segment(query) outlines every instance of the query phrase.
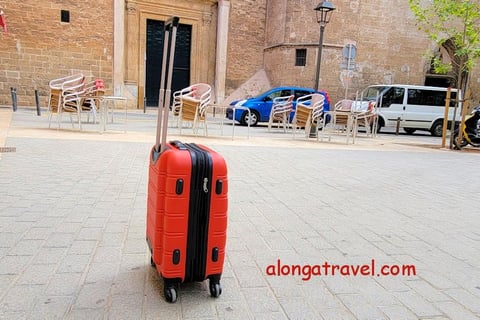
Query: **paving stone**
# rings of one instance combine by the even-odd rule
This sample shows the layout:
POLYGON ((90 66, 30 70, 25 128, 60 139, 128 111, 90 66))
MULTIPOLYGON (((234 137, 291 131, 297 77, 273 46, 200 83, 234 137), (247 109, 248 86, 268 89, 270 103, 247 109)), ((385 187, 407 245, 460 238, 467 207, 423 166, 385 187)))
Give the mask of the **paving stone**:
POLYGON ((409 292, 396 292, 395 295, 401 302, 401 303, 414 312, 417 317, 424 318, 439 316, 444 316, 443 312, 439 310, 436 306, 429 303, 425 300, 419 295, 415 293, 409 292))
POLYGON ((50 279, 55 272, 56 268, 56 264, 28 264, 25 268, 20 276, 17 280, 16 283, 20 285, 47 285, 50 279))
POLYGON ((387 319, 387 317, 379 308, 374 306, 366 299, 359 294, 341 294, 340 298, 350 312, 354 315, 356 319, 364 320, 373 319, 387 319))
POLYGON ((449 317, 453 319, 458 319, 473 320, 478 319, 478 314, 476 315, 458 303, 456 302, 451 301, 447 301, 445 302, 437 302, 436 301, 435 306, 442 311, 449 317))
MULTIPOLYGON (((150 267, 150 255, 145 239, 145 220, 149 153, 152 143, 150 133, 139 137, 138 132, 94 134, 35 129, 47 117, 33 118, 21 112, 15 113, 7 142, 18 147, 16 153, 1 155, 0 173, 0 317, 11 319, 59 318, 76 319, 366 319, 479 319, 480 282, 479 225, 476 212, 471 211, 471 203, 480 202, 480 195, 459 193, 466 181, 474 181, 468 168, 478 166, 478 155, 472 152, 452 152, 418 146, 419 141, 435 144, 439 138, 419 135, 411 136, 382 134, 376 139, 360 139, 353 145, 293 141, 287 134, 267 135, 263 126, 251 130, 256 134, 250 139, 223 139, 186 136, 172 137, 206 144, 223 153, 229 166, 229 207, 227 251, 222 280, 223 294, 216 300, 209 295, 207 282, 180 285, 177 304, 166 303, 163 294, 163 282, 155 269, 150 267), (325 263, 359 265, 369 263, 373 258, 378 265, 413 264, 418 268, 416 277, 400 277, 315 276, 305 282, 300 275, 268 276, 265 268, 277 262, 302 266, 325 263), (456 168, 454 176, 447 168, 456 168)), ((145 133, 146 127, 133 122, 128 125, 145 133)))
POLYGON ((66 318, 66 314, 72 302, 73 298, 72 296, 67 297, 49 296, 45 296, 38 300, 33 309, 31 315, 31 319, 62 319, 66 318))

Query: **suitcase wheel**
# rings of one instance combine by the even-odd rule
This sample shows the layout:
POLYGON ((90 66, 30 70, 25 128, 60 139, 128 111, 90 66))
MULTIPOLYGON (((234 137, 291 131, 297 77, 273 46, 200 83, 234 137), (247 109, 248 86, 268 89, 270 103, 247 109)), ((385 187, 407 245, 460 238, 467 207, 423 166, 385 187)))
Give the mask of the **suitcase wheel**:
POLYGON ((219 297, 222 292, 222 288, 219 282, 216 282, 210 281, 209 288, 211 296, 216 298, 219 297))
POLYGON ((171 303, 175 303, 177 299, 177 291, 175 287, 171 286, 169 287, 165 287, 164 289, 164 293, 166 301, 171 303))
POLYGON ((156 265, 153 259, 153 256, 151 256, 150 263, 152 267, 155 267, 156 265))

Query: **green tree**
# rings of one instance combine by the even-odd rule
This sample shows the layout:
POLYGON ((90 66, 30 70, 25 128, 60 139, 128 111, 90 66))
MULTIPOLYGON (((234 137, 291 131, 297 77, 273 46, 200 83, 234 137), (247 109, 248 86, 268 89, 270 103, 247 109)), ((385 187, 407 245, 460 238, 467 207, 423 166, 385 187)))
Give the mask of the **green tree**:
MULTIPOLYGON (((435 42, 447 52, 451 62, 446 63, 437 57, 434 60, 434 68, 436 73, 442 73, 451 72, 455 75, 456 81, 456 87, 466 94, 470 78, 471 72, 475 65, 476 60, 480 55, 480 9, 479 0, 409 0, 410 7, 417 21, 417 26, 426 33, 429 38, 435 42)), ((465 109, 462 113, 462 127, 464 122, 465 109)))
POLYGON ((445 49, 448 54, 450 59, 450 63, 445 63, 437 58, 433 61, 436 73, 444 73, 451 70, 456 76, 457 80, 456 87, 464 90, 468 87, 469 75, 475 65, 476 58, 480 57, 480 6, 477 0, 409 0, 410 7, 417 21, 417 26, 426 33, 429 38, 445 49))

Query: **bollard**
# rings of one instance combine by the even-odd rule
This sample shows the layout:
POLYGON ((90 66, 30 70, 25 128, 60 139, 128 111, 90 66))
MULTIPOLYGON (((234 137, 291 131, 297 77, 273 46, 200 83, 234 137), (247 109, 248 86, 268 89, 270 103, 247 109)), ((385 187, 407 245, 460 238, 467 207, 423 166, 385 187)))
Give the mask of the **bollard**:
POLYGON ((143 107, 143 113, 146 113, 146 96, 144 96, 143 107))
POLYGON ((35 98, 36 102, 37 116, 40 116, 41 114, 40 106, 39 95, 38 90, 35 90, 35 98))
POLYGON ((14 112, 18 111, 17 110, 17 97, 16 88, 11 87, 12 106, 14 112))
POLYGON ((396 130, 395 134, 398 135, 399 135, 400 123, 401 119, 402 118, 398 117, 396 123, 396 130))

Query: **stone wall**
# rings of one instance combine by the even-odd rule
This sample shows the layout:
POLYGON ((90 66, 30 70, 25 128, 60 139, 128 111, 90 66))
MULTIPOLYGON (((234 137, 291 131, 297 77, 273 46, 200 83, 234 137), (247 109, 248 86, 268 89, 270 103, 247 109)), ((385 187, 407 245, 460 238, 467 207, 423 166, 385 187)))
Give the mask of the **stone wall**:
MULTIPOLYGON (((41 2, 33 0, 0 0, 0 8, 4 10, 10 35, 0 34, 0 105, 11 103, 10 87, 17 88, 19 105, 35 105, 34 89, 39 89, 42 105, 47 104, 48 80, 81 71, 89 78, 104 78, 108 92, 112 87, 113 75, 113 42, 114 4, 121 10, 125 9, 125 39, 123 44, 125 61, 120 60, 114 70, 120 70, 123 89, 135 107, 141 107, 144 84, 145 19, 164 19, 173 14, 180 15, 183 23, 191 24, 193 32, 192 45, 191 81, 215 84, 217 0, 105 0, 65 1, 47 0, 41 2), (70 23, 60 22, 60 10, 70 10, 70 23)), ((437 49, 422 32, 417 30, 414 18, 405 0, 334 0, 335 10, 330 23, 326 26, 322 56, 320 87, 328 91, 334 102, 345 96, 346 78, 340 67, 343 47, 351 42, 357 47, 356 65, 348 85, 347 97, 352 97, 357 90, 370 84, 391 83, 424 84, 428 65, 423 53, 437 49)), ((251 95, 256 85, 261 92, 267 83, 273 86, 285 85, 314 86, 319 35, 319 29, 314 10, 319 0, 230 0, 225 90, 226 98, 234 92, 240 92, 243 84, 251 95), (295 66, 295 49, 307 49, 306 66, 295 66), (257 80, 260 71, 262 81, 257 80)), ((475 102, 479 102, 480 71, 477 67, 472 74, 472 86, 475 102)))
POLYGON ((0 71, 0 104, 11 104, 10 86, 17 88, 18 105, 35 105, 35 89, 37 89, 41 98, 41 105, 45 106, 47 102, 49 80, 78 72, 83 72, 87 78, 104 78, 107 88, 111 86, 112 64, 113 28, 112 13, 113 0, 55 1, 37 1, 33 0, 13 1, 0 1, 0 7, 5 13, 9 35, 0 34, 0 63, 2 67, 0 71), (70 15, 70 23, 60 22, 61 10, 68 10, 70 15))
MULTIPOLYGON (((387 83, 424 84, 429 64, 424 55, 428 51, 432 52, 437 49, 436 45, 429 41, 425 33, 417 29, 415 20, 409 8, 408 1, 348 0, 332 1, 336 8, 329 24, 325 27, 320 78, 320 87, 328 91, 334 102, 345 97, 352 98, 358 90, 370 84, 387 83), (342 70, 340 65, 343 61, 342 49, 349 43, 354 44, 357 49, 354 71, 349 74, 342 70), (347 75, 353 76, 349 81, 347 75)), ((318 45, 320 30, 314 9, 319 2, 314 0, 268 1, 266 40, 264 59, 264 67, 273 86, 284 85, 314 86, 317 63, 318 45), (305 67, 295 66, 295 49, 307 49, 307 62, 305 67)), ((480 97, 474 94, 479 91, 479 67, 472 72, 472 90, 476 103, 480 97)))
POLYGON ((258 70, 263 69, 264 64, 263 59, 263 52, 265 45, 265 32, 266 18, 265 13, 267 0, 231 0, 229 28, 229 38, 227 62, 227 72, 226 89, 227 95, 240 86, 250 78, 256 74, 258 70))
MULTIPOLYGON (((342 50, 345 45, 351 43, 357 46, 356 67, 353 71, 353 77, 348 83, 350 98, 358 89, 370 84, 390 82, 423 84, 425 74, 424 70, 425 64, 422 54, 430 45, 425 35, 419 32, 416 27, 406 1, 390 1, 365 0, 361 1, 334 1, 336 8, 329 24, 325 27, 320 74, 320 87, 329 91, 333 101, 345 97, 346 79, 342 77, 341 64, 343 60, 342 50), (400 19, 398 12, 406 12, 400 19), (400 71, 409 69, 409 73, 400 71), (394 11, 390 8, 395 7, 394 11)), ((274 85, 287 85, 314 86, 317 64, 318 42, 320 30, 314 9, 318 2, 312 1, 291 0, 283 12, 276 13, 284 16, 283 20, 277 17, 273 20, 280 23, 268 25, 273 29, 266 31, 272 33, 282 27, 284 36, 283 43, 276 43, 265 50, 265 68, 274 85), (300 48, 307 49, 307 62, 305 67, 295 66, 295 50, 300 48)))

